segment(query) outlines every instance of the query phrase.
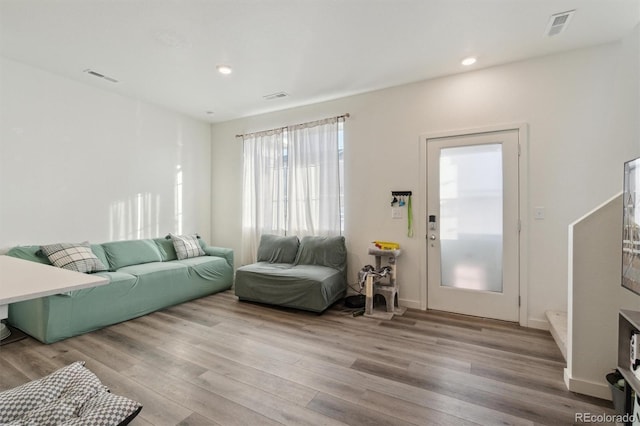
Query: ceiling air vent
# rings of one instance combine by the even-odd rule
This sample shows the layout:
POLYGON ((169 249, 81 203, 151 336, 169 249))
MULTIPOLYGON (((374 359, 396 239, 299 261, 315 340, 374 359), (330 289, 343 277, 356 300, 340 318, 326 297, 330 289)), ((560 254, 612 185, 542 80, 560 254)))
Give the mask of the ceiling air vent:
POLYGON ((97 72, 93 70, 89 69, 85 69, 84 72, 91 75, 99 78, 104 79, 113 83, 118 83, 118 80, 117 80, 113 78, 97 72))
POLYGON ((565 30, 569 23, 572 17, 575 12, 575 10, 568 11, 552 15, 550 17, 545 33, 549 37, 557 35, 561 33, 565 30))
POLYGON ((279 98, 287 97, 288 95, 287 93, 280 91, 282 92, 273 93, 273 94, 265 95, 262 97, 266 100, 271 100, 279 98))

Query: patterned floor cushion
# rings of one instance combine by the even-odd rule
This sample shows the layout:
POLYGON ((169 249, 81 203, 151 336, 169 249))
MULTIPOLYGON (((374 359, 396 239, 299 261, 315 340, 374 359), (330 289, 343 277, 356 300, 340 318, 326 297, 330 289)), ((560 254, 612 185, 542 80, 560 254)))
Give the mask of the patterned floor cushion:
POLYGON ((29 425, 83 425, 90 426, 127 425, 143 408, 138 402, 111 393, 91 371, 84 367, 84 362, 79 361, 60 369, 43 378, 29 382, 15 388, 0 393, 0 426, 29 425))

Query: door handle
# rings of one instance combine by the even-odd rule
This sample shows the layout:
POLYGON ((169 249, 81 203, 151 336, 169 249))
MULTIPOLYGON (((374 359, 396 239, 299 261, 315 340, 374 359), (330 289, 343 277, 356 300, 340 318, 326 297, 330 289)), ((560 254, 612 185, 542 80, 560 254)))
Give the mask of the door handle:
POLYGON ((431 240, 436 240, 436 236, 435 234, 431 234, 429 238, 431 240))

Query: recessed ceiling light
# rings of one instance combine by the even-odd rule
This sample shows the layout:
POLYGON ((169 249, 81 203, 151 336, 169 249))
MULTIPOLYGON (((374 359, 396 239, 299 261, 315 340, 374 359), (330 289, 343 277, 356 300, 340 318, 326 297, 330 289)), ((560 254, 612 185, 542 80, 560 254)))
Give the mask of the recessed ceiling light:
POLYGON ((217 68, 218 72, 224 75, 228 75, 232 73, 232 69, 231 66, 227 65, 219 65, 215 68, 217 68))
POLYGON ((478 60, 474 57, 468 57, 464 59, 463 59, 461 63, 462 65, 467 66, 473 65, 478 60))

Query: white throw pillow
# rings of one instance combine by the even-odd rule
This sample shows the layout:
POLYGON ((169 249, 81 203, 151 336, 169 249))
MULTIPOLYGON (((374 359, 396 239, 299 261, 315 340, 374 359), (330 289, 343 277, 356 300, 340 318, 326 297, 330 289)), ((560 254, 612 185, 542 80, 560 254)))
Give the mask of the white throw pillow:
POLYGON ((169 234, 172 240, 178 259, 181 260, 194 257, 204 256, 205 254, 200 245, 198 241, 197 235, 179 235, 169 234))
POLYGON ((100 260, 92 251, 89 242, 81 243, 64 243, 41 246, 42 251, 54 266, 79 272, 89 273, 108 270, 100 260))

